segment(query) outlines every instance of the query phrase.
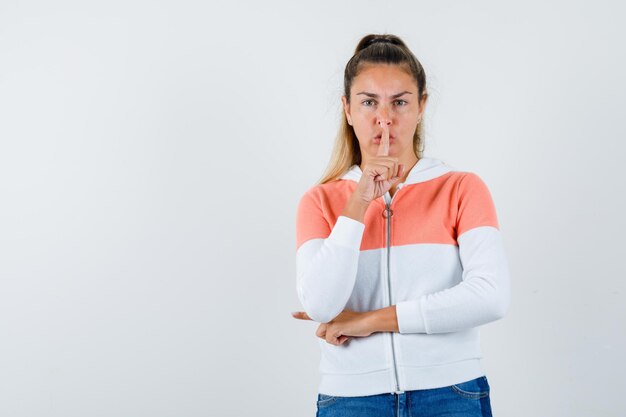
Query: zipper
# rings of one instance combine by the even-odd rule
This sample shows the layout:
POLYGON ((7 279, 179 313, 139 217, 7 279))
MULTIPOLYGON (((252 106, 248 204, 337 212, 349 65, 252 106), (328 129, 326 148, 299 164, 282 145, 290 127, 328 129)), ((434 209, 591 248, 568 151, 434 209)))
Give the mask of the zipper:
MULTIPOLYGON (((388 298, 388 306, 392 306, 391 291, 390 266, 390 230, 391 216, 393 216, 393 211, 390 207, 393 201, 393 199, 398 193, 404 184, 400 184, 392 197, 387 202, 388 191, 385 197, 385 210, 383 215, 386 219, 386 241, 387 263, 387 276, 388 298)), ((400 391, 397 366, 397 362, 395 354, 394 332, 389 332, 392 352, 393 368, 394 372, 395 386, 394 394, 399 394, 405 391, 400 391)))

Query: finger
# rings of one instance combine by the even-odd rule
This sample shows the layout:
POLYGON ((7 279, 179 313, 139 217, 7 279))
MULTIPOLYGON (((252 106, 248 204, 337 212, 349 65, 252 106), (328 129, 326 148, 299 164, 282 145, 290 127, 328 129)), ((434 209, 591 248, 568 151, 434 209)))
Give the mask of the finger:
POLYGON ((377 154, 377 156, 388 156, 389 152, 389 131, 388 126, 386 120, 379 122, 382 129, 382 135, 377 154))
POLYGON ((378 167, 382 169, 381 173, 379 175, 381 180, 392 180, 397 177, 398 165, 398 158, 395 158, 387 156, 375 156, 376 159, 371 161, 371 163, 378 167))
POLYGON ((297 319, 306 320, 312 320, 308 315, 306 312, 300 311, 294 311, 296 312, 291 312, 292 316, 297 319))
POLYGON ((340 336, 338 340, 338 344, 340 344, 340 345, 347 341, 351 337, 343 335, 341 336, 340 336))
POLYGON ((324 339, 325 339, 326 333, 326 326, 324 325, 320 325, 316 331, 316 336, 321 338, 324 339))
POLYGON ((394 181, 395 180, 399 181, 402 177, 404 173, 404 168, 403 164, 399 164, 398 167, 398 172, 396 177, 394 177, 394 181))
POLYGON ((397 158, 394 158, 392 161, 392 166, 390 169, 390 173, 391 179, 395 179, 398 175, 398 170, 399 172, 400 165, 398 162, 397 158))
POLYGON ((326 341, 331 344, 335 345, 339 344, 337 342, 338 338, 337 336, 329 332, 327 332, 326 335, 326 341))
POLYGON ((374 178, 375 181, 384 181, 390 178, 392 174, 390 171, 390 167, 382 164, 372 165, 372 172, 374 172, 375 173, 374 178))

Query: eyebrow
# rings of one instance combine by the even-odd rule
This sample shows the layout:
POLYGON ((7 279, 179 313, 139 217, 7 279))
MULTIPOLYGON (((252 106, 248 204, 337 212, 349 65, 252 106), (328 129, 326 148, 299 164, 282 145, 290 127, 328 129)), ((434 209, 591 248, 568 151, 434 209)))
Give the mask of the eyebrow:
MULTIPOLYGON (((380 97, 377 94, 366 92, 363 91, 356 94, 357 95, 365 95, 369 97, 376 98, 380 97)), ((412 94, 411 92, 407 91, 403 91, 403 92, 392 95, 391 98, 397 98, 405 94, 412 94)))

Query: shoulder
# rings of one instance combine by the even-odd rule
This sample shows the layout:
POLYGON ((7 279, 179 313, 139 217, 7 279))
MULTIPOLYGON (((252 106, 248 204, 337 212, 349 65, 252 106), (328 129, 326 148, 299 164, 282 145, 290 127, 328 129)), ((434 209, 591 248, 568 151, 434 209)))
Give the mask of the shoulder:
POLYGON ((467 171, 457 173, 456 184, 457 222, 459 235, 470 229, 480 226, 490 226, 499 228, 496 210, 491 193, 486 183, 478 173, 467 171))
POLYGON ((322 184, 316 184, 308 188, 300 197, 300 202, 309 201, 309 202, 314 201, 320 202, 334 199, 338 196, 343 195, 345 191, 349 191, 357 186, 354 182, 349 180, 338 179, 322 184))
POLYGON ((345 187, 346 181, 339 181, 335 180, 324 184, 317 184, 310 187, 305 191, 301 197, 297 208, 296 221, 296 247, 298 248, 305 242, 311 239, 318 238, 325 238, 329 236, 338 216, 346 201, 341 202, 343 193, 338 192, 338 187, 345 187))
POLYGON ((456 190, 458 195, 459 192, 477 191, 488 191, 488 187, 486 183, 478 173, 471 171, 465 171, 453 169, 448 173, 447 180, 453 185, 456 190))
POLYGON ((486 188, 487 186, 485 182, 481 176, 475 172, 466 171, 461 173, 459 180, 459 187, 470 188, 486 188))

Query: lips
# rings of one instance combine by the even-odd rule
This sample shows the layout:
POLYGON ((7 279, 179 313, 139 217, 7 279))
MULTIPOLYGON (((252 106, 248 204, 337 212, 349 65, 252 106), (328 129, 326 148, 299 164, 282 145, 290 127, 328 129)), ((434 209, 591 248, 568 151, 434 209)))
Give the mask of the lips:
MULTIPOLYGON (((374 139, 373 144, 375 146, 380 146, 381 142, 382 143, 380 139, 374 139)), ((390 146, 395 144, 395 141, 390 139, 388 143, 389 143, 390 146)))

